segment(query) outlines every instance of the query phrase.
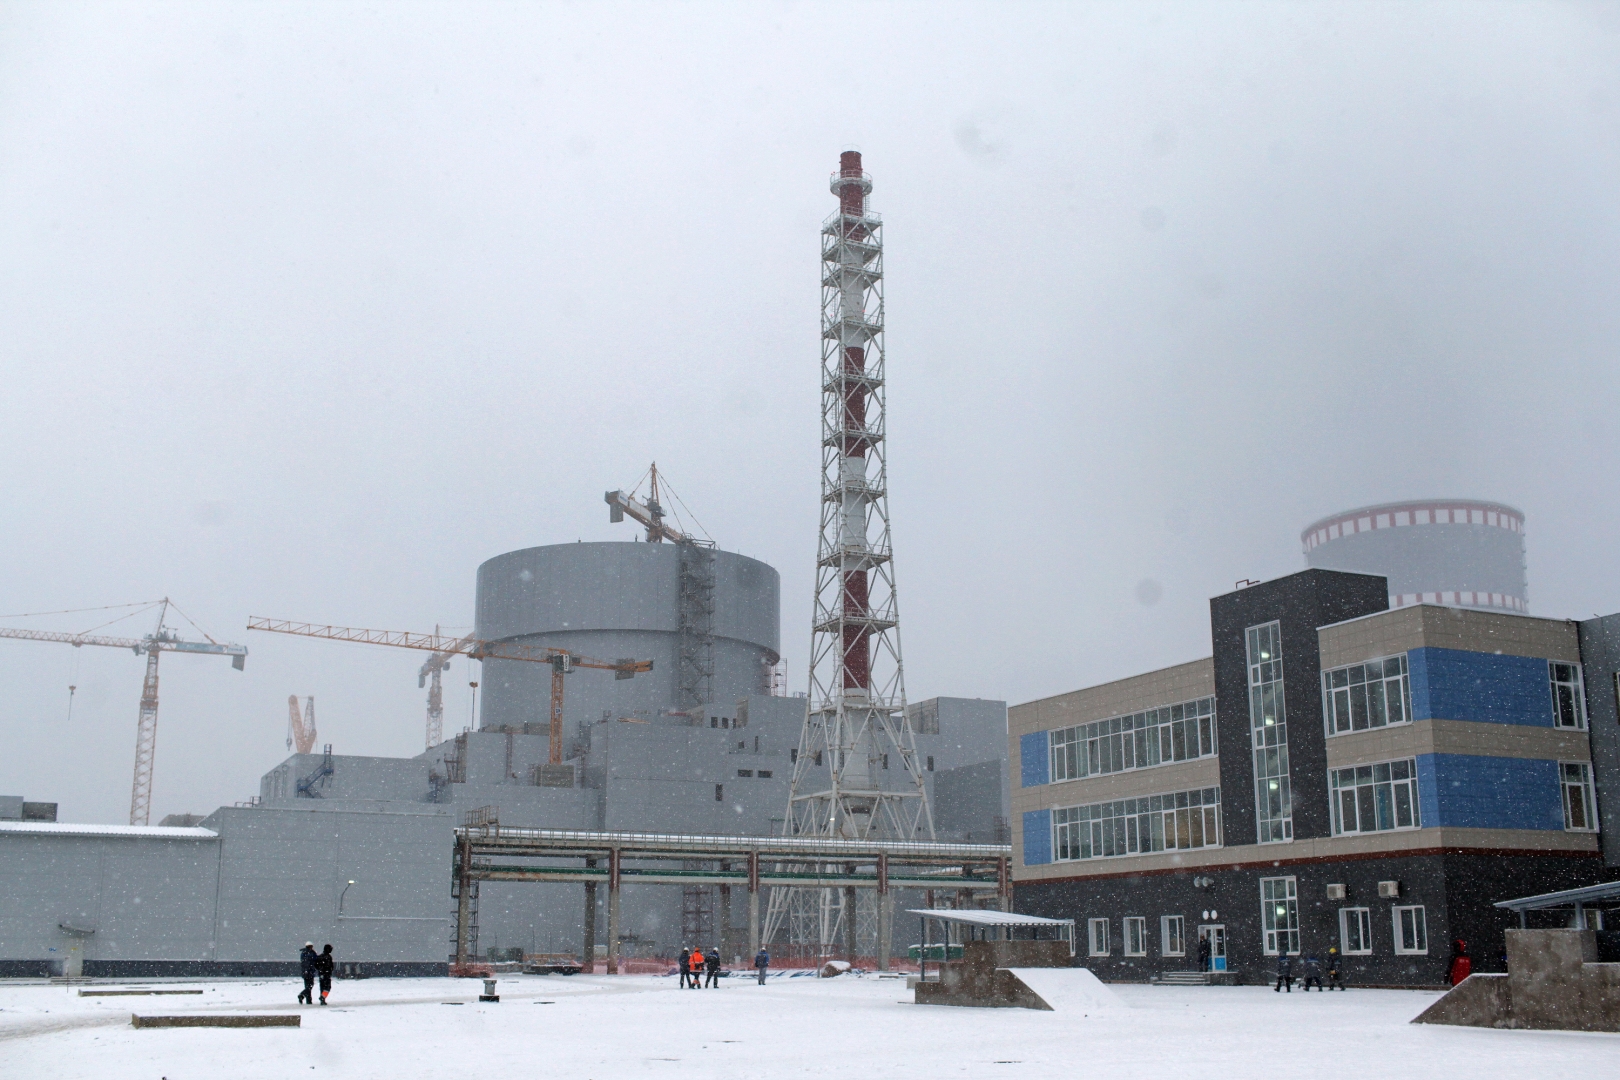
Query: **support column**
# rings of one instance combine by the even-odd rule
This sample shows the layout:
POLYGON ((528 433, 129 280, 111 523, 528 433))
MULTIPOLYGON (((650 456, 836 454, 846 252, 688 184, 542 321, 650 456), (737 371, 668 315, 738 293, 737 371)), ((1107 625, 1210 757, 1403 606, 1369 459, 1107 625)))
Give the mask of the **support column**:
POLYGON ((893 896, 888 885, 888 855, 880 852, 877 862, 877 911, 878 923, 876 964, 879 971, 888 971, 890 967, 890 956, 892 949, 893 896))
MULTIPOLYGON (((584 887, 585 895, 583 954, 582 959, 586 973, 594 974, 594 963, 596 939, 596 882, 587 880, 584 887)), ((598 864, 596 858, 586 858, 585 863, 586 868, 595 868, 598 864)))
POLYGON ((747 962, 751 964, 761 947, 759 871, 759 858, 757 852, 750 852, 748 859, 749 948, 747 962))
POLYGON ((459 863, 457 870, 458 897, 456 933, 456 965, 463 965, 467 964, 468 933, 469 929, 471 883, 469 873, 471 859, 470 852, 470 838, 464 837, 460 841, 459 863))
POLYGON ((999 908, 1003 912, 1012 912, 1013 888, 1010 872, 1010 860, 1004 856, 998 858, 997 863, 999 908))
MULTIPOLYGON (((725 952, 730 946, 729 937, 731 929, 731 887, 727 884, 720 884, 719 891, 718 935, 713 945, 721 951, 721 960, 725 963, 725 952)), ((721 861, 719 865, 722 872, 727 872, 731 869, 729 861, 721 861)))
MULTIPOLYGON (((844 890, 844 929, 846 960, 853 965, 856 959, 858 910, 857 901, 857 889, 853 886, 846 886, 844 890)), ((846 867, 847 871, 853 875, 853 867, 846 867)))
POLYGON ((620 894, 620 849, 614 848, 609 851, 608 946, 607 973, 611 975, 619 975, 620 894))

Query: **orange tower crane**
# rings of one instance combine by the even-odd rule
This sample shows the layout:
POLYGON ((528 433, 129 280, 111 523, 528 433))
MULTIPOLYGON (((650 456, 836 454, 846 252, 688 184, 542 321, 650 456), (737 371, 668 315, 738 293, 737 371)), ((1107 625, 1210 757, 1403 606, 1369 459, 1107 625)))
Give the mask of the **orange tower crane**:
MULTIPOLYGON (((348 642, 381 645, 427 651, 442 659, 455 655, 465 655, 481 661, 489 659, 513 660, 549 664, 552 669, 550 704, 549 759, 551 764, 561 764, 564 677, 576 668, 614 671, 616 679, 628 679, 653 669, 653 661, 628 659, 600 660, 552 647, 530 646, 504 641, 486 641, 471 637, 453 638, 439 634, 375 630, 250 617, 247 629, 348 642)), ((439 714, 442 723, 442 701, 439 714)))
POLYGON ((87 645, 124 648, 147 657, 145 677, 140 701, 130 816, 130 825, 149 825, 151 792, 155 760, 155 744, 158 707, 159 654, 169 652, 231 656, 233 669, 243 670, 248 649, 238 644, 216 642, 204 632, 207 642, 184 641, 164 626, 168 608, 174 605, 166 598, 157 605, 161 608, 157 627, 153 633, 139 639, 45 631, 0 628, 0 638, 58 642, 80 647, 87 645))
POLYGON ((296 747, 296 752, 301 755, 312 753, 317 737, 314 710, 313 697, 308 697, 305 713, 301 717, 297 695, 291 695, 288 700, 289 708, 289 730, 287 744, 289 749, 296 747))

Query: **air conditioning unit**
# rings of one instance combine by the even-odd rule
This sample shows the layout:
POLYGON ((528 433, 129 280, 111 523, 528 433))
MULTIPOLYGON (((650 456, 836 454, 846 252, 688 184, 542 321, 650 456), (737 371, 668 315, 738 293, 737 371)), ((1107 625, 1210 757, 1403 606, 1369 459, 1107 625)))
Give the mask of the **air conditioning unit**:
POLYGON ((1326 895, 1329 900, 1344 900, 1347 895, 1347 886, 1344 884, 1326 884, 1326 895))
POLYGON ((1382 881, 1378 882, 1378 894, 1380 898, 1398 898, 1400 894, 1400 882, 1391 880, 1393 881, 1382 881))

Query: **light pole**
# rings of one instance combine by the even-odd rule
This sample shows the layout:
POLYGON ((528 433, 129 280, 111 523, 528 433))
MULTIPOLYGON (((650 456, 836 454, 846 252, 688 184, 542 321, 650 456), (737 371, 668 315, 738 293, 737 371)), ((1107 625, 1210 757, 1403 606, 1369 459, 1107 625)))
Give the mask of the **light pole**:
POLYGON ((343 907, 344 899, 349 888, 357 883, 353 880, 348 880, 346 885, 340 896, 339 910, 338 913, 339 918, 343 917, 343 907))

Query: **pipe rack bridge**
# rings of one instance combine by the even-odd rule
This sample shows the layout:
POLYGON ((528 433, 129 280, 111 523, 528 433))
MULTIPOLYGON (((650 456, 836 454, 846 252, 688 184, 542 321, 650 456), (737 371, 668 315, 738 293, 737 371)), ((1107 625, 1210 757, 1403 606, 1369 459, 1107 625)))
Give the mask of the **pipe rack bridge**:
POLYGON ((585 948, 587 960, 595 949, 596 888, 601 884, 608 886, 608 974, 618 973, 620 890, 624 882, 747 888, 751 954, 760 948, 760 890, 770 886, 877 890, 879 901, 879 963, 886 968, 893 921, 894 889, 907 888, 950 892, 963 899, 994 899, 1004 911, 1011 905, 1010 845, 973 844, 767 836, 723 836, 559 830, 503 827, 496 820, 478 821, 456 828, 452 867, 452 895, 457 901, 456 964, 465 964, 476 947, 476 900, 479 881, 582 883, 585 887, 585 948))

